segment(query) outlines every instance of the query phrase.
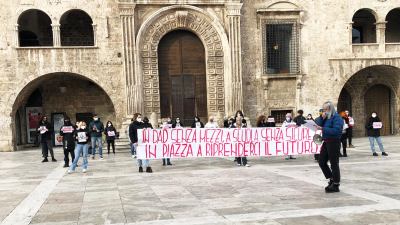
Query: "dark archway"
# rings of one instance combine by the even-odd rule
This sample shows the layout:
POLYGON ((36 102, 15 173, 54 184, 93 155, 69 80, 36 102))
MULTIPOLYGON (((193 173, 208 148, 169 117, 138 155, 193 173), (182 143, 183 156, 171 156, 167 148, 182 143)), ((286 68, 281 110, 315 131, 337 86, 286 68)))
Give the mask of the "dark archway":
POLYGON ((82 115, 94 114, 98 114, 104 123, 108 120, 116 121, 115 108, 108 94, 98 85, 84 76, 70 73, 54 73, 41 76, 25 86, 19 94, 13 106, 12 118, 14 122, 13 133, 13 143, 15 148, 18 149, 22 146, 32 146, 35 142, 35 126, 33 125, 42 115, 46 115, 53 123, 53 119, 60 115, 67 116, 73 121, 82 119, 82 115), (33 133, 30 136, 29 132, 33 133))
POLYGON ((200 39, 194 33, 183 30, 177 30, 166 34, 161 40, 158 48, 159 64, 159 77, 161 116, 166 117, 171 116, 175 118, 180 117, 183 121, 185 125, 190 125, 195 115, 197 115, 206 121, 208 115, 207 108, 207 95, 205 49, 200 39))
POLYGON ((60 24, 61 46, 94 46, 95 44, 94 37, 93 22, 90 16, 85 12, 81 10, 76 9, 65 12, 60 20, 60 24))
POLYGON ((337 109, 338 112, 346 111, 347 109, 352 115, 352 99, 350 94, 346 89, 342 89, 342 90, 339 97, 337 109))
POLYGON ((52 46, 53 44, 52 23, 50 18, 47 14, 42 11, 34 9, 32 9, 24 12, 19 16, 18 21, 19 47, 24 47, 47 46, 52 46))
POLYGON ((352 42, 353 44, 362 43, 376 43, 376 18, 373 11, 369 9, 359 9, 354 15, 352 21, 353 21, 352 32, 352 42))
POLYGON ((400 9, 398 8, 391 10, 386 17, 387 24, 386 25, 386 32, 385 36, 386 40, 387 43, 391 43, 400 42, 400 9))

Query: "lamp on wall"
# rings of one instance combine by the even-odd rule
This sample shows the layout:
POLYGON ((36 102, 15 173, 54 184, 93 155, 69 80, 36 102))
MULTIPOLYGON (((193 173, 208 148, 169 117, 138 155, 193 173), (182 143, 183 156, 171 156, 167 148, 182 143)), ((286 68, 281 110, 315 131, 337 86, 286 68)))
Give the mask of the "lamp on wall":
POLYGON ((64 86, 60 86, 59 89, 61 93, 65 93, 67 88, 64 86))
POLYGON ((373 78, 371 74, 368 74, 367 79, 367 83, 370 84, 373 82, 373 78))

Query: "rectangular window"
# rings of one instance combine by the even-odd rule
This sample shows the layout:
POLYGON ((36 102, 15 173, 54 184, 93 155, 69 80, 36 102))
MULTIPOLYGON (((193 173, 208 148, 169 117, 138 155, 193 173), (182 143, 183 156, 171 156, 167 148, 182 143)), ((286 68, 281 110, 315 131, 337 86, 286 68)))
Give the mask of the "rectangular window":
POLYGON ((264 42, 264 70, 266 74, 299 74, 299 43, 298 26, 296 21, 290 21, 280 20, 274 21, 268 20, 265 25, 264 36, 263 38, 264 42))
POLYGON ((286 118, 286 114, 288 113, 292 113, 292 110, 272 110, 271 113, 271 117, 272 115, 275 119, 276 123, 282 123, 284 122, 286 118))

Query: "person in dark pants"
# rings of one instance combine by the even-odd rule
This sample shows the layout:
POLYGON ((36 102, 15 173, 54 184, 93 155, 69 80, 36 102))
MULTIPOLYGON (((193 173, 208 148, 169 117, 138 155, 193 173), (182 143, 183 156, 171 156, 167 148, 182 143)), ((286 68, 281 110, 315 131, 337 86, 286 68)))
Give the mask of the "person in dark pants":
POLYGON ((49 150, 52 158, 52 161, 55 162, 57 161, 54 156, 53 148, 52 143, 52 138, 51 140, 52 134, 52 129, 50 124, 48 121, 47 116, 44 116, 40 122, 38 127, 37 130, 39 134, 41 139, 42 151, 42 155, 44 159, 43 158, 42 162, 48 162, 48 154, 49 150))
POLYGON ((383 145, 382 140, 380 136, 380 131, 382 128, 382 122, 379 117, 378 117, 376 112, 373 112, 368 120, 368 121, 365 126, 365 127, 367 130, 368 136, 370 143, 371 150, 373 154, 373 156, 378 156, 378 155, 375 150, 375 146, 374 144, 375 140, 377 141, 379 148, 382 153, 382 156, 388 156, 388 155, 385 151, 383 145))
POLYGON ((104 132, 106 136, 107 146, 107 153, 109 156, 110 152, 110 145, 111 145, 113 152, 114 155, 115 153, 115 141, 117 133, 117 132, 111 121, 109 121, 106 123, 106 127, 104 132))
POLYGON ((62 126, 60 130, 60 134, 63 138, 64 161, 64 167, 69 167, 69 155, 71 155, 71 161, 72 163, 75 157, 74 150, 75 152, 75 140, 76 142, 75 135, 75 128, 68 117, 64 119, 64 125, 62 126))
MULTIPOLYGON (((319 159, 319 155, 321 154, 314 154, 314 158, 317 163, 319 159)), ((323 109, 320 109, 319 112, 319 116, 322 116, 323 112, 323 109)), ((313 120, 315 121, 314 118, 313 120)))
MULTIPOLYGON (((237 162, 237 166, 239 166, 244 165, 242 166, 250 167, 250 166, 247 161, 247 157, 243 156, 245 157, 235 157, 235 161, 237 162)), ((246 125, 242 123, 243 119, 241 116, 237 116, 239 117, 236 117, 236 123, 232 124, 231 127, 232 128, 245 128, 246 126, 246 125)))
POLYGON ((347 157, 347 137, 348 139, 347 133, 349 126, 349 121, 347 117, 346 116, 345 112, 341 112, 341 114, 340 114, 343 120, 344 124, 343 123, 343 128, 342 132, 341 141, 343 152, 344 153, 340 153, 340 157, 347 157))
POLYGON ((349 122, 349 126, 347 130, 348 146, 350 148, 354 148, 353 144, 352 146, 353 129, 355 122, 354 124, 354 120, 350 115, 350 114, 348 110, 346 110, 345 113, 347 118, 349 122))
POLYGON ((323 114, 314 121, 319 125, 318 129, 322 130, 322 135, 323 143, 320 154, 319 159, 319 165, 326 179, 329 179, 328 185, 325 189, 326 193, 339 192, 340 180, 339 156, 340 152, 340 139, 342 134, 343 126, 343 120, 336 111, 336 110, 332 102, 329 101, 324 103, 323 108, 323 114), (330 163, 331 167, 328 166, 328 160, 330 163))
POLYGON ((99 152, 99 156, 101 160, 103 159, 102 148, 102 135, 104 131, 104 126, 99 117, 95 114, 93 117, 93 121, 89 123, 89 128, 91 139, 92 155, 92 159, 95 159, 96 147, 97 145, 99 152))

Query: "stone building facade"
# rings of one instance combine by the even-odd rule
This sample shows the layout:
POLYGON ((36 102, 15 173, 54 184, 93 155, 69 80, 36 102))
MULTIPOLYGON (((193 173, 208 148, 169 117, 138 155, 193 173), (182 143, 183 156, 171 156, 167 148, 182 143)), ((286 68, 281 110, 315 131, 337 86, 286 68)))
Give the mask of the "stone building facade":
POLYGON ((331 100, 338 105, 339 110, 349 109, 356 121, 354 133, 359 136, 364 135, 364 123, 371 111, 377 111, 384 123, 384 135, 397 134, 399 130, 400 114, 399 105, 400 83, 400 0, 152 0, 18 0, 0 2, 0 17, 2 21, 0 36, 0 151, 11 151, 32 141, 29 137, 30 118, 26 109, 37 107, 41 113, 50 116, 60 112, 73 120, 88 119, 94 112, 104 120, 112 120, 122 130, 136 111, 155 119, 167 116, 182 117, 187 123, 196 113, 204 120, 213 114, 220 122, 226 116, 234 114, 236 110, 242 109, 253 125, 260 114, 273 115, 280 121, 286 113, 301 109, 316 116, 323 102, 331 100))

